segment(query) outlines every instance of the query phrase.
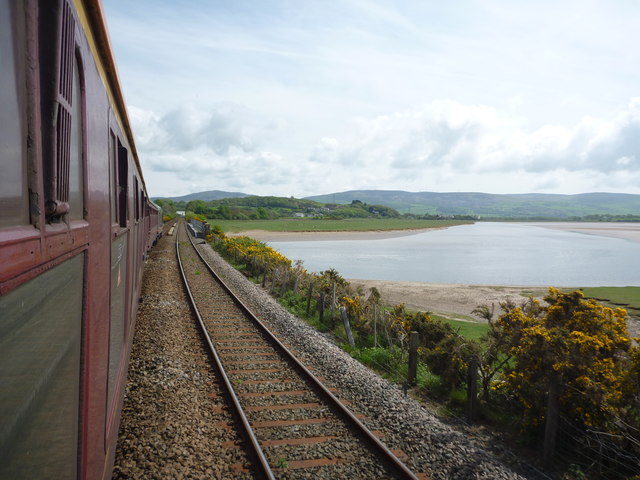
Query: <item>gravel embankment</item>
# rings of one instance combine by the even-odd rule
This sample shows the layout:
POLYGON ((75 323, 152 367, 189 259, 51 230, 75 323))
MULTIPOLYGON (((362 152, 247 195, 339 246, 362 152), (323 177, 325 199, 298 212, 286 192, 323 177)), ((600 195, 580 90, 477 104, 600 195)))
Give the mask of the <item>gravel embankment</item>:
POLYGON ((407 464, 413 471, 426 473, 435 480, 454 479, 509 479, 536 478, 532 476, 524 477, 505 464, 495 453, 488 451, 471 438, 447 426, 420 404, 403 393, 399 387, 385 380, 352 358, 324 336, 298 318, 288 313, 259 286, 250 282, 240 273, 234 269, 206 244, 199 247, 204 252, 209 262, 222 274, 225 281, 259 317, 269 325, 281 340, 295 348, 304 363, 316 369, 317 375, 325 378, 330 385, 338 389, 340 397, 349 401, 352 411, 366 415, 365 424, 373 430, 384 431, 384 442, 392 449, 400 449, 409 455, 407 464))

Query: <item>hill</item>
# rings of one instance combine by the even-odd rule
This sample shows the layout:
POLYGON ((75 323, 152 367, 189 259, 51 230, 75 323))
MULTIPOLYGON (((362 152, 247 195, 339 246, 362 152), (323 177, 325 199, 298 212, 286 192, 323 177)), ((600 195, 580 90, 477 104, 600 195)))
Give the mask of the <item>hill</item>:
POLYGON ((169 200, 175 202, 188 202, 194 200, 202 200, 208 202, 214 200, 218 200, 228 198, 240 198, 249 196, 248 194, 237 192, 230 192, 215 190, 206 191, 189 194, 177 197, 153 197, 152 200, 157 201, 158 199, 169 200))
MULTIPOLYGON (((394 209, 383 205, 372 205, 356 200, 347 204, 328 205, 310 200, 287 197, 261 196, 240 196, 242 197, 225 198, 206 201, 199 198, 187 201, 162 198, 155 199, 156 203, 162 208, 164 214, 173 214, 177 211, 182 210, 205 216, 214 219, 269 219, 293 217, 340 218, 396 218, 401 215, 394 209)), ((192 194, 197 196, 202 194, 192 194)))
POLYGON ((343 192, 306 197, 306 199, 324 203, 332 203, 345 204, 357 200, 368 203, 384 205, 395 209, 402 213, 441 215, 469 215, 487 218, 550 219, 566 219, 605 216, 626 216, 640 217, 640 195, 609 193, 591 193, 572 195, 550 194, 492 194, 473 192, 415 192, 380 190, 354 190, 343 192))

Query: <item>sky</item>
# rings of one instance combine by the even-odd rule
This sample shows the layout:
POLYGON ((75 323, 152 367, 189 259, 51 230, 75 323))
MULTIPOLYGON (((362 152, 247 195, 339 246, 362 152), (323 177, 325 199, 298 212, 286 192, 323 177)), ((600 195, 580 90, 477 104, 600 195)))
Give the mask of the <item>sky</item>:
POLYGON ((640 194, 640 50, 637 46, 640 5, 637 0, 186 0, 103 0, 108 28, 148 190, 151 196, 176 196, 207 190, 299 197, 358 189, 452 192, 523 193, 533 192, 571 194, 599 191, 640 194))

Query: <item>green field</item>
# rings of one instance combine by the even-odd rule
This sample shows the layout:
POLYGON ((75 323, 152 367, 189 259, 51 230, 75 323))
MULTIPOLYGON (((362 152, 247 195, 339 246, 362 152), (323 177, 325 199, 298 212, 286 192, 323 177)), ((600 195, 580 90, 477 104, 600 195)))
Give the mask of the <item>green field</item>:
POLYGON ((373 218, 322 219, 309 218, 294 219, 256 220, 235 220, 213 219, 208 220, 211 225, 218 225, 226 232, 240 232, 254 230, 261 230, 279 232, 313 232, 350 231, 380 231, 414 229, 445 227, 473 223, 469 221, 400 219, 394 218, 385 219, 373 218))
POLYGON ((462 336, 470 340, 475 340, 479 338, 489 331, 489 324, 480 322, 457 320, 434 314, 430 316, 435 320, 439 320, 449 324, 462 336))
POLYGON ((627 309, 629 314, 636 317, 640 317, 640 287, 636 286, 630 287, 591 287, 581 289, 587 298, 593 298, 605 304, 615 307, 621 307, 627 309))

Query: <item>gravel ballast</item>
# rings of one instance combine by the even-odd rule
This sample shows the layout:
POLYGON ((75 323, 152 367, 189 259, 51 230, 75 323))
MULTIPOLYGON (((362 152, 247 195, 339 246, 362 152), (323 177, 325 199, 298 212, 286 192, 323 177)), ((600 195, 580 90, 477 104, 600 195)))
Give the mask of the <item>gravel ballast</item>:
POLYGON ((243 450, 228 443, 238 443, 239 439, 232 430, 221 425, 234 422, 230 415, 222 408, 225 403, 215 377, 208 365, 208 361, 182 288, 182 283, 175 258, 175 236, 164 236, 153 250, 146 264, 141 295, 142 302, 138 310, 136 330, 134 338, 113 474, 113 479, 247 479, 252 477, 245 473, 231 471, 229 465, 247 463, 243 450))

